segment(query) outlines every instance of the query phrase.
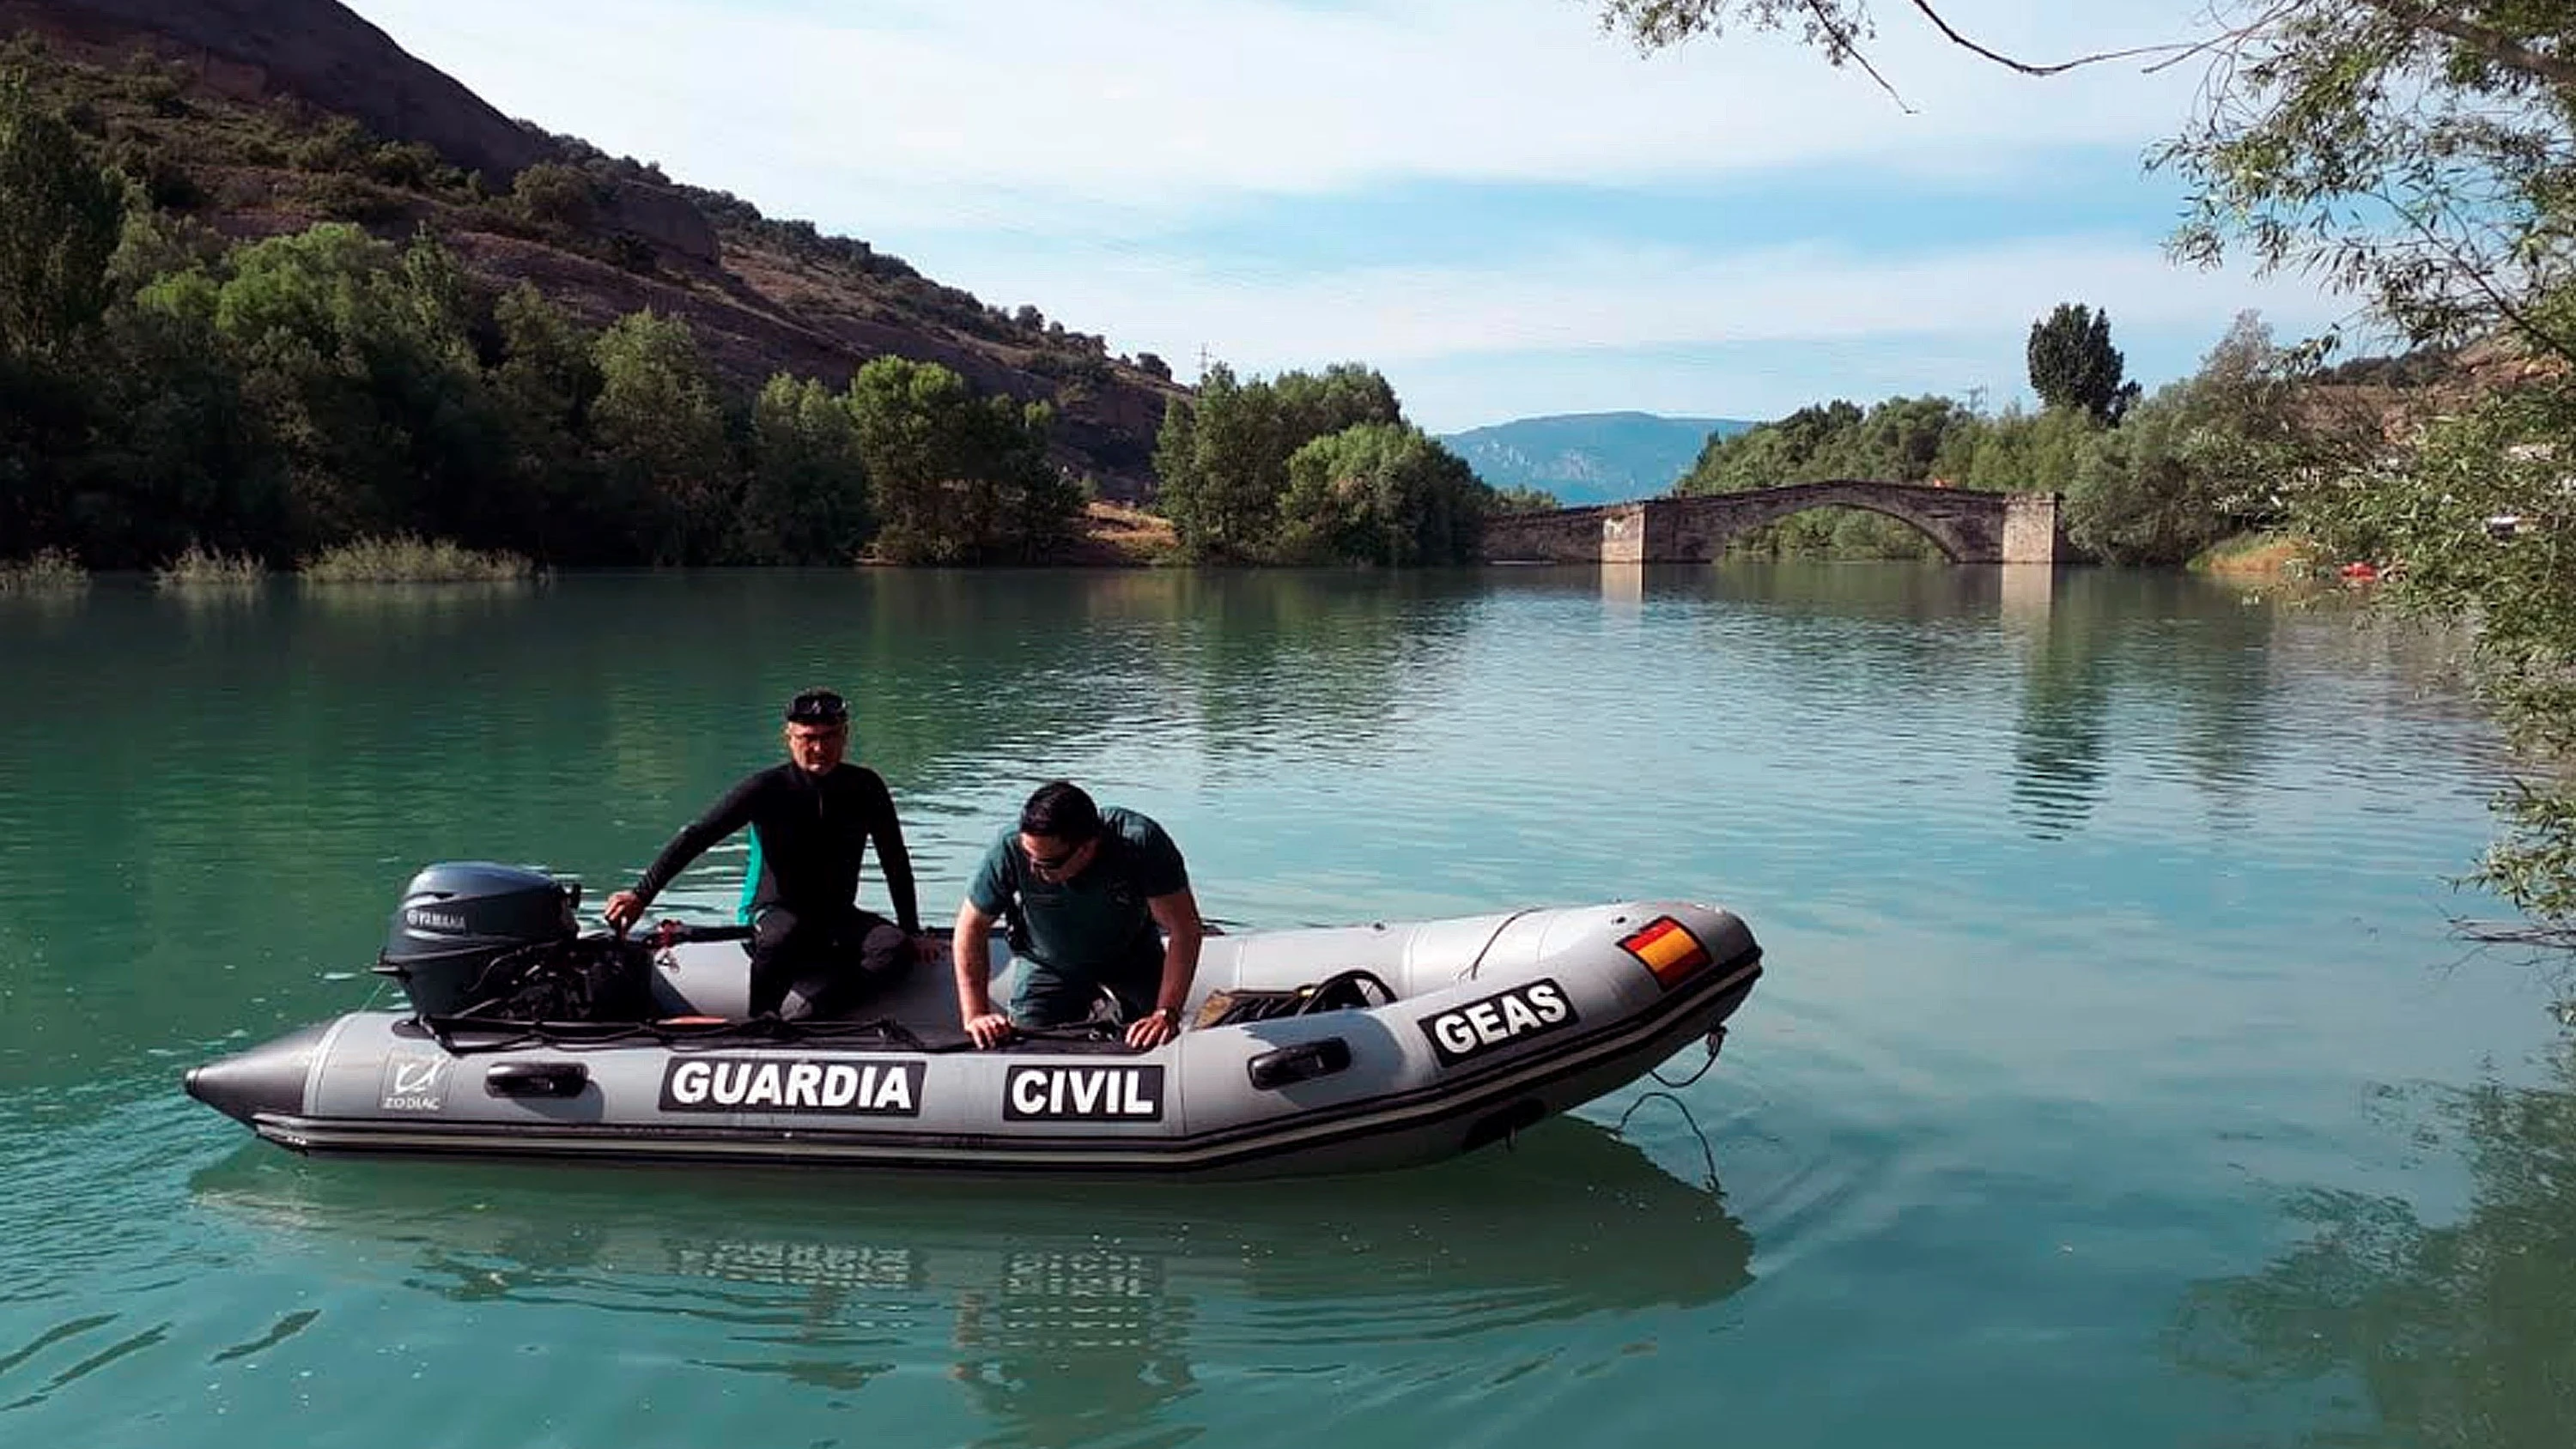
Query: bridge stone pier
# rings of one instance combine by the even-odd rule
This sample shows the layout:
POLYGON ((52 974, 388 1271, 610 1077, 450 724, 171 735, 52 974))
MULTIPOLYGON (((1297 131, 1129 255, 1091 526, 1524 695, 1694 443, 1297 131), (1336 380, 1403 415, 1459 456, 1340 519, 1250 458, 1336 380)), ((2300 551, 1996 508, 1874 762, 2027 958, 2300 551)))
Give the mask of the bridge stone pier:
POLYGON ((1653 563, 1714 561, 1734 535, 1818 507, 1855 507, 1895 518, 1923 532, 1952 562, 1972 564, 2054 564, 2067 556, 2056 493, 1994 493, 1865 480, 1831 480, 1729 494, 1666 498, 1494 518, 1487 523, 1482 555, 1493 562, 1653 563))

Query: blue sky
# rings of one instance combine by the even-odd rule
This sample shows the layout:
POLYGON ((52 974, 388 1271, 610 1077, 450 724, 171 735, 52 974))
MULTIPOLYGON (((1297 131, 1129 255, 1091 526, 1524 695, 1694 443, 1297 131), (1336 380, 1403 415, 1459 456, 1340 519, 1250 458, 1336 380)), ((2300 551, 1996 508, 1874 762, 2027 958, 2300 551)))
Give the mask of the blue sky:
MULTIPOLYGON (((2185 268, 2162 254, 2182 193, 2143 158, 2188 115, 2198 70, 2146 75, 2135 61, 2029 81, 1947 47, 1903 5, 1885 3, 1874 58, 1906 102, 1778 37, 1730 36, 1647 57, 1599 28, 1587 0, 618 0, 353 0, 354 9, 504 111, 894 253, 941 281, 1168 359, 1187 382, 1204 354, 1254 374, 1356 359, 1382 369, 1421 425, 1446 432, 1533 414, 1619 410, 1762 418, 1823 398, 1980 390, 1989 407, 2028 397, 2023 350, 2030 321, 2063 300, 2105 308, 2132 375, 2152 387, 2192 371, 2238 310, 2257 309, 2285 341, 2349 315, 2352 305, 2294 279, 2185 268)), ((2188 35, 2202 0, 2138 0, 2121 7, 1955 0, 1944 13, 1994 47, 2037 60, 2188 35)))

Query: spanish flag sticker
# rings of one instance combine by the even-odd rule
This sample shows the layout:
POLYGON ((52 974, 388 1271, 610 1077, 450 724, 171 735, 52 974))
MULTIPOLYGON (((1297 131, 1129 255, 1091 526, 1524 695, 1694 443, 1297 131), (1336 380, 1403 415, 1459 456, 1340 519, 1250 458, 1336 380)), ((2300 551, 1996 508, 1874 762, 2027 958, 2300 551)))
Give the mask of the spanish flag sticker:
POLYGON ((1620 946, 1643 963, 1663 985, 1670 987, 1710 962, 1712 958, 1702 943, 1676 919, 1665 915, 1621 940, 1620 946))

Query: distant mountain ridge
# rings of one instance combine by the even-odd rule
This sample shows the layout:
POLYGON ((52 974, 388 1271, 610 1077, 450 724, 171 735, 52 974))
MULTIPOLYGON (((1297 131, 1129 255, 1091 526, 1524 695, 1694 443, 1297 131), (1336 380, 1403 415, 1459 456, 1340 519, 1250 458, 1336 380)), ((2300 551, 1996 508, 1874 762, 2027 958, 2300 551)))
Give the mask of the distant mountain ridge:
POLYGON ((1568 507, 1662 495, 1692 466, 1711 434, 1728 437, 1757 425, 1751 421, 1727 418, 1666 416, 1642 412, 1626 411, 1525 418, 1442 436, 1439 441, 1467 462, 1486 483, 1498 489, 1521 487, 1547 491, 1568 507))

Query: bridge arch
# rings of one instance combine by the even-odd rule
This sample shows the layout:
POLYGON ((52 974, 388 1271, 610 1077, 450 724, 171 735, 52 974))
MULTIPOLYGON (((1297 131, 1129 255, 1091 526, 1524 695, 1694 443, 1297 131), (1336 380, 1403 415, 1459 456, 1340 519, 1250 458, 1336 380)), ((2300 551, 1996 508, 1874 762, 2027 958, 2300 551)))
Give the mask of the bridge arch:
POLYGON ((2055 493, 1993 493, 1872 480, 1837 479, 1726 494, 1698 495, 1500 517, 1488 523, 1483 555, 1490 561, 1610 562, 1711 562, 1737 534, 1818 507, 1855 507, 1899 520, 1926 535, 1951 562, 1973 564, 2055 562, 2066 555, 2055 493))
MULTIPOLYGON (((1670 501, 1683 506, 1668 511, 1669 527, 1680 534, 1679 545, 1687 549, 1702 541, 1693 536, 1710 529, 1720 530, 1704 542, 1708 558, 1716 557, 1732 537, 1814 509, 1840 507, 1868 511, 1906 524, 1929 539, 1950 562, 1985 562, 1994 551, 1985 515, 1994 510, 1982 501, 1963 509, 1947 505, 1958 490, 1854 480, 1831 480, 1782 486, 1736 495, 1699 495, 1670 501), (1726 499, 1743 500, 1731 506, 1702 507, 1726 499)), ((1972 499, 1987 500, 2000 495, 1972 494, 1972 499)))

